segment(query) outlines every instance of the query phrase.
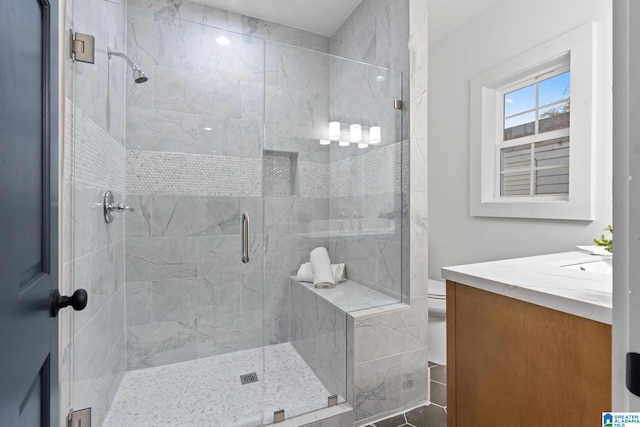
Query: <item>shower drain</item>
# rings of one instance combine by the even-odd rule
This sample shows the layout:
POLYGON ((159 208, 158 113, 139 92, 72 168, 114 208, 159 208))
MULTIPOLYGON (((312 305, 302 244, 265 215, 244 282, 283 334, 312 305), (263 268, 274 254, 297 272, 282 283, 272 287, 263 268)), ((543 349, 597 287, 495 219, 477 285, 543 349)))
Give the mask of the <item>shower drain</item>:
POLYGON ((254 371, 254 373, 244 374, 246 375, 240 375, 240 380, 242 385, 245 385, 251 383, 259 381, 257 375, 254 371))

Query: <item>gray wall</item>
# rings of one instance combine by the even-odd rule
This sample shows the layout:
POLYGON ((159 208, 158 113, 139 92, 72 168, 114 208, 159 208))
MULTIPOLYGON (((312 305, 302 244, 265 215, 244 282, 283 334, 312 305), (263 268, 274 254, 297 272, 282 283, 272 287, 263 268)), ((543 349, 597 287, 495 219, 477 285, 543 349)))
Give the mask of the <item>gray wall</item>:
MULTIPOLYGON (((101 424, 111 404, 125 371, 124 286, 124 218, 118 215, 112 224, 107 225, 102 217, 101 197, 104 191, 111 189, 119 202, 124 196, 125 151, 124 146, 124 62, 118 59, 109 61, 106 52, 107 45, 117 50, 124 50, 125 11, 123 5, 103 0, 68 1, 65 26, 79 32, 90 33, 96 37, 96 53, 95 64, 73 63, 67 57, 64 64, 65 83, 64 168, 64 213, 62 221, 63 253, 62 294, 70 294, 76 289, 85 287, 89 296, 88 306, 81 312, 61 311, 61 359, 61 417, 66 417, 70 409, 92 407, 94 424, 101 424)), ((66 47, 70 43, 65 33, 66 47)))
POLYGON ((592 239, 602 233, 602 229, 612 221, 611 116, 611 2, 564 0, 560 2, 547 0, 536 2, 518 1, 501 1, 471 21, 431 46, 429 52, 429 205, 430 209, 429 258, 429 277, 440 278, 440 269, 446 266, 574 250, 575 245, 593 244, 592 239), (593 170, 595 218, 593 222, 470 217, 469 211, 469 78, 590 21, 597 22, 595 88, 594 154, 595 166, 593 170))

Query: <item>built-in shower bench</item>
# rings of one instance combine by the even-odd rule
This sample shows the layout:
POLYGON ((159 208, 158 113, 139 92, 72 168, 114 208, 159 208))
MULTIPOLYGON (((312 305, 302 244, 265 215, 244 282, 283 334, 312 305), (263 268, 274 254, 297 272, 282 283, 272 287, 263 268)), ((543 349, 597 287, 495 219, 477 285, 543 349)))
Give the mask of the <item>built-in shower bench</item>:
MULTIPOLYGON (((358 399, 356 395, 361 388, 358 383, 358 375, 354 373, 359 352, 376 340, 370 329, 362 326, 368 325, 376 329, 375 325, 380 325, 380 316, 384 316, 392 311, 400 311, 409 309, 409 305, 401 303, 394 298, 350 280, 340 283, 329 289, 315 288, 312 283, 299 282, 290 277, 290 342, 330 392, 338 395, 341 402, 345 400, 355 408, 358 399)), ((384 325, 380 330, 384 331, 388 328, 384 325)), ((393 338, 387 335, 386 339, 393 338)), ((356 409, 356 422, 358 417, 356 409)))
POLYGON ((299 282, 292 280, 304 287, 335 306, 340 310, 346 313, 393 304, 397 304, 398 300, 382 293, 360 284, 351 280, 347 280, 338 284, 333 288, 315 288, 313 284, 308 282, 299 282))

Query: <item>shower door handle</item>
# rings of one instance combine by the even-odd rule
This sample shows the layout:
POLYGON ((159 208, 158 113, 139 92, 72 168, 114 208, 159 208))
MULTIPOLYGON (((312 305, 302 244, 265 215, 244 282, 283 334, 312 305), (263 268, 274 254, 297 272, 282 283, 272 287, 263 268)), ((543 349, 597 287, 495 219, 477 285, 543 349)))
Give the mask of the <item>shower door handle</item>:
POLYGON ((242 263, 248 263, 250 259, 249 253, 250 249, 249 234, 250 236, 250 225, 249 216, 246 212, 242 214, 242 229, 241 233, 242 239, 242 263))

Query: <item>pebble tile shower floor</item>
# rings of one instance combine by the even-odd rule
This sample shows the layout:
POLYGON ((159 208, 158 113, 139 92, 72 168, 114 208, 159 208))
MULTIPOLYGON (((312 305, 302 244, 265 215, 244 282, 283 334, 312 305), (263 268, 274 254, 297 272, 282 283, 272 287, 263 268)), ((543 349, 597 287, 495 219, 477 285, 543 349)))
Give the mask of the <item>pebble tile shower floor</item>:
POLYGON ((263 372, 262 349, 252 349, 185 362, 127 372, 102 427, 134 426, 138 427, 187 426, 227 427, 232 426, 258 426, 272 423, 274 410, 285 409, 287 418, 312 411, 326 406, 329 392, 316 377, 309 367, 289 343, 267 346, 264 355, 265 367, 263 372), (241 385, 240 375, 257 372, 258 382, 241 385))

